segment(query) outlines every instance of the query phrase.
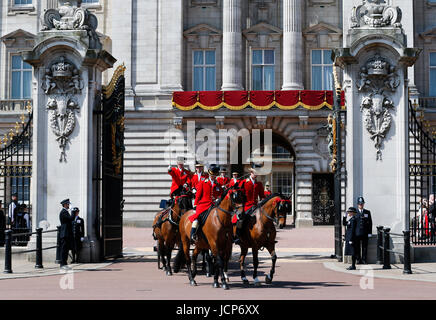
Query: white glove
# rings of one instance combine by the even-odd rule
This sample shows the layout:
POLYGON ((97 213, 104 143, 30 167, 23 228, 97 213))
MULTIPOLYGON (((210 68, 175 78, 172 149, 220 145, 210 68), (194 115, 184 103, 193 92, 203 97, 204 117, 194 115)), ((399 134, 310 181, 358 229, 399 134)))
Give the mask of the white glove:
POLYGON ((84 237, 81 237, 80 240, 82 243, 84 241, 84 237))
POLYGON ((196 189, 192 189, 192 193, 195 194, 196 193, 196 189))
POLYGON ((183 188, 188 188, 189 187, 187 183, 186 182, 183 186, 183 188))
POLYGON ((172 170, 172 166, 170 164, 168 167, 168 171, 171 171, 172 170))
POLYGON ((349 241, 349 244, 352 244, 352 241, 349 241))
POLYGON ((368 234, 368 237, 369 239, 372 235, 373 234, 368 234))

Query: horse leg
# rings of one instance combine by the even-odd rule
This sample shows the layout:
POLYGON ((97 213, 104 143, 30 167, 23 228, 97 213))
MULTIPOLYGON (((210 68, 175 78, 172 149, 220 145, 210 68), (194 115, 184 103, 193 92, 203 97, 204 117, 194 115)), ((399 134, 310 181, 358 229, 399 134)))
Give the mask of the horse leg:
POLYGON ((203 272, 207 272, 207 266, 206 262, 207 252, 208 251, 204 250, 202 252, 202 270, 203 272))
POLYGON ((217 254, 216 257, 214 254, 213 258, 214 270, 214 280, 213 287, 215 288, 219 288, 220 286, 218 281, 219 275, 219 270, 217 254))
POLYGON ((197 258, 200 252, 199 251, 196 247, 193 252, 192 258, 192 262, 193 268, 192 276, 194 279, 197 274, 197 258))
POLYGON ((167 269, 166 274, 167 276, 171 276, 173 275, 170 263, 171 259, 171 256, 172 250, 169 246, 166 251, 167 255, 167 269))
POLYGON ((221 276, 222 289, 227 290, 229 289, 229 287, 227 283, 226 279, 224 275, 224 262, 222 255, 219 255, 218 258, 218 262, 219 272, 221 276))
POLYGON ((246 278, 245 269, 245 259, 248 252, 248 247, 242 247, 241 245, 241 253, 239 263, 240 261, 240 266, 241 278, 243 282, 244 285, 248 285, 249 283, 248 279, 246 278))
POLYGON ((206 252, 205 250, 205 255, 207 263, 206 264, 206 277, 211 277, 213 273, 214 275, 213 267, 213 263, 212 258, 209 252, 209 250, 207 250, 206 252))
POLYGON ((162 270, 165 271, 167 270, 167 263, 165 257, 165 247, 164 242, 163 240, 159 240, 158 251, 158 257, 159 255, 162 262, 162 270))
POLYGON ((260 284, 261 284, 257 274, 258 264, 259 266, 258 254, 258 250, 253 248, 252 249, 253 260, 253 264, 254 272, 253 270, 254 285, 256 286, 260 286, 260 284))
POLYGON ((186 264, 188 271, 188 277, 190 281, 190 285, 192 286, 196 286, 197 284, 194 279, 192 272, 191 266, 190 247, 190 240, 189 238, 185 238, 183 241, 183 248, 186 260, 186 264))
POLYGON ((275 268, 277 257, 275 251, 275 246, 273 245, 269 246, 267 248, 271 256, 272 262, 272 266, 270 272, 270 274, 265 276, 265 281, 267 284, 271 284, 272 282, 273 276, 275 272, 275 268))

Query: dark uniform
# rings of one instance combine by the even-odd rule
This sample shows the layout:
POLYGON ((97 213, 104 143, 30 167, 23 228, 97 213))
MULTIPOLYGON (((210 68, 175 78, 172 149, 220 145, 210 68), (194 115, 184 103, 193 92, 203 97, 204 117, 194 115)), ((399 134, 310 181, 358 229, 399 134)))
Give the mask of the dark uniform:
MULTIPOLYGON (((372 234, 372 220, 370 211, 365 209, 361 210, 359 209, 357 210, 356 221, 357 222, 356 226, 357 244, 356 248, 357 252, 358 263, 366 264, 367 262, 368 235, 372 234)), ((365 203, 363 198, 359 196, 358 200, 358 204, 363 204, 365 203)))
POLYGON ((430 207, 428 211, 428 220, 430 236, 430 240, 432 241, 434 240, 436 223, 436 203, 433 203, 430 207))
MULTIPOLYGON (((0 209, 0 246, 4 246, 5 242, 5 238, 6 220, 6 216, 3 209, 0 209)), ((1 206, 2 201, 0 199, 0 208, 1 206)))
MULTIPOLYGON (((352 265, 347 269, 350 270, 354 270, 356 269, 355 264, 356 264, 357 244, 356 228, 357 224, 357 220, 355 215, 353 215, 347 222, 347 217, 343 217, 343 225, 346 226, 345 239, 345 250, 344 254, 352 256, 352 265)), ((353 207, 351 207, 346 211, 348 212, 352 212, 356 215, 357 210, 353 207)))
POLYGON ((75 216, 74 213, 79 210, 77 208, 73 208, 73 211, 72 209, 74 220, 72 221, 73 235, 73 244, 72 249, 73 259, 73 263, 78 261, 78 256, 80 251, 82 247, 82 239, 84 236, 84 219, 80 218, 79 216, 75 216))
MULTIPOLYGON (((60 232, 60 246, 61 260, 60 267, 67 265, 68 255, 69 250, 72 248, 73 240, 73 232, 72 223, 74 216, 70 215, 67 209, 63 208, 61 211, 59 216, 61 225, 60 232)), ((67 203, 70 204, 69 199, 64 200, 60 203, 63 205, 67 203)))

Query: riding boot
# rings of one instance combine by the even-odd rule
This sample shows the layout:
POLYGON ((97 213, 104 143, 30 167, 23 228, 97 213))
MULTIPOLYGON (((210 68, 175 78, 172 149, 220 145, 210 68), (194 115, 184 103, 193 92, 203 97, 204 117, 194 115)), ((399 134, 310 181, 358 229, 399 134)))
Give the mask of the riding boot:
POLYGON ((196 234, 198 223, 198 222, 196 219, 192 224, 190 236, 190 239, 192 243, 196 242, 198 239, 196 234))
POLYGON ((234 237, 233 242, 235 244, 240 244, 241 240, 240 239, 240 233, 241 233, 240 231, 241 229, 237 227, 236 228, 236 233, 234 237))

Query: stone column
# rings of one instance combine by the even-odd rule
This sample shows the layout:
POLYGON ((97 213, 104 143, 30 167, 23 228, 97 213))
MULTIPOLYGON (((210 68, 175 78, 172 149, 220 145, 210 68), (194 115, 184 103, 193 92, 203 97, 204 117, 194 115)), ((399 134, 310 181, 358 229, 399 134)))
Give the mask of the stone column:
POLYGON ((283 85, 282 90, 303 90, 303 47, 302 24, 302 0, 283 0, 283 85))
MULTIPOLYGON (((23 52, 23 59, 34 67, 34 82, 33 145, 31 198, 33 206, 33 227, 37 227, 43 221, 48 222, 51 230, 60 225, 59 214, 61 207, 60 201, 69 198, 74 207, 79 207, 81 217, 84 218, 86 231, 81 256, 83 262, 96 261, 100 259, 97 221, 99 212, 96 200, 98 190, 94 179, 97 175, 97 139, 96 135, 97 119, 94 111, 100 102, 98 98, 102 89, 102 72, 112 66, 116 60, 103 49, 96 32, 95 17, 72 1, 59 6, 58 17, 50 18, 51 12, 47 10, 43 19, 45 28, 37 34, 36 45, 32 51, 23 52), (81 14, 72 15, 75 11, 81 14)), ((56 242, 56 233, 49 233, 43 239, 45 248, 56 242)), ((49 250, 48 255, 52 260, 54 251, 49 250)))
POLYGON ((243 90, 242 81, 242 41, 241 18, 241 0, 223 0, 223 82, 222 89, 223 91, 238 90, 243 90))

